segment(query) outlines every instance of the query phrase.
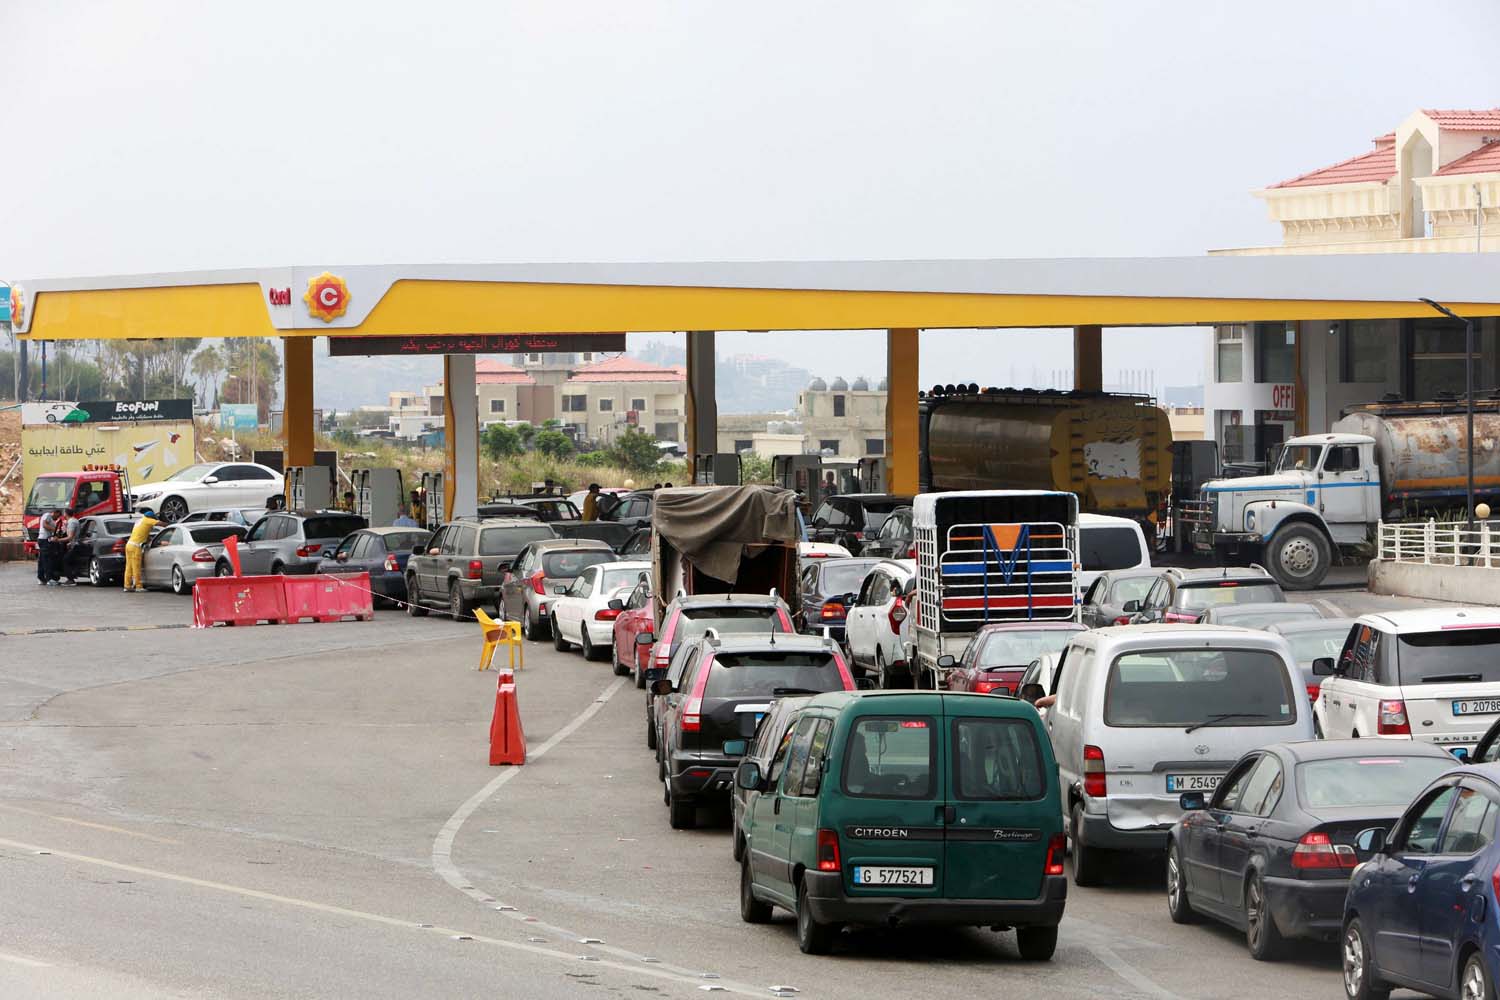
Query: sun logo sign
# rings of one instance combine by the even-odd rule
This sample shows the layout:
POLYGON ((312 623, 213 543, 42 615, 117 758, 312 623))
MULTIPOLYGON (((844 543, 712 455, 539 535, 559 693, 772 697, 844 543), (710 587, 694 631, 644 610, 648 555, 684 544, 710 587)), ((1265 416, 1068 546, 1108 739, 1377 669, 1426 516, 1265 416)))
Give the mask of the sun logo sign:
POLYGON ((350 296, 348 288, 343 279, 326 271, 321 274, 308 280, 308 287, 303 299, 311 316, 328 323, 346 313, 350 296))

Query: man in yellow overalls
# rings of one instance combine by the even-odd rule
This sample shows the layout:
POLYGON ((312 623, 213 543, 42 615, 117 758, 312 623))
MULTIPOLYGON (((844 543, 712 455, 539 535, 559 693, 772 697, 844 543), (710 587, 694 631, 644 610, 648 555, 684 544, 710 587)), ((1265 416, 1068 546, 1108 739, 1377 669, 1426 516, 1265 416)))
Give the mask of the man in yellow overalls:
POLYGON ((147 507, 141 509, 142 518, 133 527, 125 548, 126 562, 123 588, 125 592, 145 592, 141 571, 144 546, 149 539, 152 531, 159 522, 153 509, 147 507))

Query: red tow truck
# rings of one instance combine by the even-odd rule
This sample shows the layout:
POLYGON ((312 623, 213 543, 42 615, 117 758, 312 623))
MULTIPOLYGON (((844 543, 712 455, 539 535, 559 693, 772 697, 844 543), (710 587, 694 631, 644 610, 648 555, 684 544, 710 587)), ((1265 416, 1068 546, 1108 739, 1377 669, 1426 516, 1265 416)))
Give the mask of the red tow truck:
POLYGON ((23 509, 23 529, 25 552, 33 557, 38 553, 37 540, 41 517, 51 510, 77 509, 79 517, 95 514, 122 513, 130 510, 130 486, 128 472, 122 467, 114 465, 85 465, 81 471, 49 473, 37 476, 23 509))

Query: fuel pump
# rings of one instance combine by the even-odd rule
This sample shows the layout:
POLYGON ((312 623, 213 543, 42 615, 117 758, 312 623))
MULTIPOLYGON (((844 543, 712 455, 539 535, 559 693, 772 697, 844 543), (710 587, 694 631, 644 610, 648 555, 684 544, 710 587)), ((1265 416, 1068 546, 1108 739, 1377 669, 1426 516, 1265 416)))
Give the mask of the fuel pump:
POLYGON ((355 503, 354 512, 365 519, 370 527, 391 526, 406 500, 400 469, 390 467, 372 468, 358 468, 351 471, 351 486, 355 503))
POLYGON ((333 508, 335 504, 333 470, 326 466, 314 465, 310 466, 291 466, 286 468, 284 478, 286 504, 287 510, 321 510, 333 508))

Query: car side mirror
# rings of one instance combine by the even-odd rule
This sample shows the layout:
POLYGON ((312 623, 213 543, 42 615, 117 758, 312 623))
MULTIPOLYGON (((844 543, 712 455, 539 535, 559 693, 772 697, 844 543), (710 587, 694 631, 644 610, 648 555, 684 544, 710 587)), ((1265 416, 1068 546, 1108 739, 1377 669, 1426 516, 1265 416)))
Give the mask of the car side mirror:
POLYGON ((613 598, 608 603, 607 608, 614 611, 624 611, 624 602, 618 598, 613 598))
POLYGON ((1322 677, 1335 675, 1336 671, 1336 667, 1334 659, 1330 657, 1321 657, 1313 660, 1312 665, 1312 671, 1313 675, 1322 677))
POLYGON ((1133 613, 1138 613, 1141 609, 1141 604, 1139 600, 1131 600, 1124 603, 1122 607, 1122 613, 1128 614, 1133 613))
POLYGON ((856 690, 875 690, 879 688, 875 679, 867 676, 859 676, 854 679, 856 690))
POLYGON ((435 556, 440 554, 440 549, 435 547, 427 549, 427 554, 435 556))
POLYGON ((759 763, 752 761, 743 762, 737 767, 735 781, 738 788, 749 791, 757 791, 762 790, 762 776, 759 763))
POLYGON ((1184 792, 1179 797, 1179 806, 1184 811, 1194 811, 1206 809, 1206 800, 1204 794, 1200 791, 1194 791, 1192 792, 1184 792))
POLYGON ((953 668, 956 664, 955 658, 950 654, 945 654, 938 657, 935 664, 940 668, 949 669, 953 668))
POLYGON ((350 554, 346 552, 338 552, 335 557, 336 561, 343 563, 347 562, 350 554))
POLYGON ((658 696, 667 696, 673 693, 675 689, 672 681, 666 678, 660 678, 652 682, 650 689, 652 694, 658 696))
POLYGON ((554 585, 553 590, 554 595, 565 595, 568 588, 564 585, 554 585))
POLYGON ((1382 853, 1385 847, 1386 833, 1384 828, 1372 827, 1361 831, 1355 836, 1355 845, 1358 850, 1369 853, 1382 853))
POLYGON ((637 635, 635 642, 637 646, 650 646, 655 644, 655 634, 649 633, 642 633, 637 635))
POLYGON ((1032 682, 1022 685, 1019 692, 1019 698, 1033 705, 1046 694, 1045 688, 1039 683, 1032 682))
POLYGON ((722 751, 727 756, 743 756, 746 752, 748 748, 748 740, 742 739, 725 740, 722 745, 722 751))
POLYGON ((418 543, 413 546, 411 552, 414 555, 423 555, 427 551, 425 543, 418 543))
POLYGON ((205 484, 216 484, 220 479, 216 476, 211 475, 206 477, 201 481, 205 484))

